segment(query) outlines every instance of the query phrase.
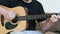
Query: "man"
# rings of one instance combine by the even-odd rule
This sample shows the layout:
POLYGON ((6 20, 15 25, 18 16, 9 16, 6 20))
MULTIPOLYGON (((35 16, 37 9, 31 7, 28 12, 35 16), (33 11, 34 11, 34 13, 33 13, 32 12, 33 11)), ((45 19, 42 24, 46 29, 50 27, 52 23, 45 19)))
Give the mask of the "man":
MULTIPOLYGON (((0 4, 12 8, 17 6, 22 6, 27 8, 28 15, 36 15, 36 14, 46 14, 44 13, 43 6, 37 1, 36 0, 11 0, 9 1, 9 0, 6 0, 6 1, 2 2, 3 0, 0 1, 0 4)), ((42 32, 44 32, 48 30, 56 22, 57 22, 60 17, 54 14, 53 15, 51 15, 51 17, 48 20, 45 18, 37 20, 40 25, 40 28, 42 32)), ((15 18, 16 15, 17 14, 11 11, 8 12, 8 11, 3 11, 4 9, 3 8, 0 8, 0 13, 3 14, 8 20, 11 20, 15 18), (2 12, 1 11, 2 11, 2 12), (11 15, 10 15, 11 14, 11 15)), ((33 32, 33 31, 36 31, 35 28, 36 26, 35 20, 29 20, 29 25, 28 28, 26 30, 30 31, 30 34, 32 34, 31 31, 33 32), (32 30, 30 31, 30 30, 32 30)), ((11 34, 18 34, 18 33, 22 33, 22 32, 16 31, 16 32, 11 32, 11 34)), ((27 33, 24 30, 23 33, 25 32, 26 34, 28 34, 28 32, 27 33)), ((38 33, 34 32, 34 34, 38 34, 38 33)), ((40 33, 39 34, 40 34, 40 33)))

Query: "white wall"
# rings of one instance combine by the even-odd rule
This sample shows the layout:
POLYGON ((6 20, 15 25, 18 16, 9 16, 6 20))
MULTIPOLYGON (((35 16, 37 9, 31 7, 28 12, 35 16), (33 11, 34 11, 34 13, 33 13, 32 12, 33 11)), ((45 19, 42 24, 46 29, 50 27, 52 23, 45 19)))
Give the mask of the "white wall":
POLYGON ((37 1, 41 2, 46 13, 56 13, 60 12, 60 0, 39 0, 37 1))

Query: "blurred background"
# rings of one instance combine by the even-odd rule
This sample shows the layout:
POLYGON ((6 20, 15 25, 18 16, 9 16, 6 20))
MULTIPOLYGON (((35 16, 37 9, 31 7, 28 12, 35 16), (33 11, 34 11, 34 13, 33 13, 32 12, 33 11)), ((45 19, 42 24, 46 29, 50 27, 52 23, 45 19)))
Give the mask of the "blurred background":
POLYGON ((59 13, 60 11, 60 0, 36 0, 40 2, 41 2, 43 6, 46 13, 59 13))

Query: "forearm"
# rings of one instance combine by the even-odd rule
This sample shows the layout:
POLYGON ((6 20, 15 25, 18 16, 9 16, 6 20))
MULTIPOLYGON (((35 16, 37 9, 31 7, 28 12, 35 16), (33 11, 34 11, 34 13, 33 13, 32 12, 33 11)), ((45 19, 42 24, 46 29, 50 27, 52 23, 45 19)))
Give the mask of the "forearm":
POLYGON ((7 18, 5 19, 12 20, 15 16, 15 14, 11 11, 5 10, 4 8, 0 8, 0 14, 1 14, 5 17, 7 18))
POLYGON ((48 30, 54 23, 53 24, 51 20, 48 20, 46 21, 38 23, 40 24, 40 30, 44 32, 48 30))

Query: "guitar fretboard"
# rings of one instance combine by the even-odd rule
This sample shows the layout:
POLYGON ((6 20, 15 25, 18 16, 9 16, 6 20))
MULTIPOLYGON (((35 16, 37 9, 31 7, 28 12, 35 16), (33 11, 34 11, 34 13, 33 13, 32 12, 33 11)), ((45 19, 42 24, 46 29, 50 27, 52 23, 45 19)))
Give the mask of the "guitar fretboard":
POLYGON ((20 20, 34 20, 38 19, 49 18, 51 14, 41 14, 39 15, 35 15, 23 16, 19 16, 17 20, 19 21, 20 20))
POLYGON ((45 14, 35 15, 23 16, 18 16, 17 19, 18 21, 27 20, 33 20, 40 19, 47 18, 51 18, 49 17, 53 14, 60 15, 60 13, 54 13, 50 14, 45 14))

